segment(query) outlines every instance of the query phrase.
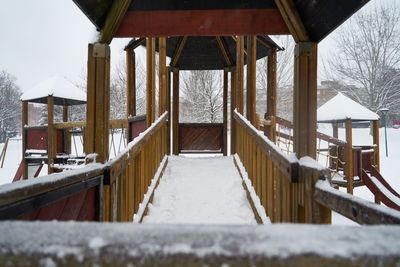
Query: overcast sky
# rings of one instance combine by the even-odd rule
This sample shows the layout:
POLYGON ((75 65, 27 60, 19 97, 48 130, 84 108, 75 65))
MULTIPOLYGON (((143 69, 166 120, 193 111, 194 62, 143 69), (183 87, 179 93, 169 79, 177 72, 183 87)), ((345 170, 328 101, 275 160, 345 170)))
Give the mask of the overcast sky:
MULTIPOLYGON (((71 0, 16 0, 8 1, 2 0, 0 12, 0 70, 6 70, 17 78, 17 83, 22 91, 26 91, 43 80, 56 74, 60 74, 73 82, 77 82, 81 79, 87 60, 87 44, 96 40, 97 33, 93 25, 71 0)), ((118 64, 124 57, 123 48, 130 39, 114 39, 111 45, 112 65, 118 64)), ((321 55, 326 55, 327 51, 331 51, 335 42, 329 37, 321 42, 319 50, 321 55)), ((388 1, 393 2, 397 0, 372 0, 376 1, 388 1)))

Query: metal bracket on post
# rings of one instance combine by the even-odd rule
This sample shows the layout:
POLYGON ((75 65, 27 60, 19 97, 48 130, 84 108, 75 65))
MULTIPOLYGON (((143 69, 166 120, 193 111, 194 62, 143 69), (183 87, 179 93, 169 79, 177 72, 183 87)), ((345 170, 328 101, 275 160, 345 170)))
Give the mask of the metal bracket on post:
POLYGON ((296 44, 294 52, 295 57, 304 56, 309 56, 311 55, 314 43, 312 42, 300 42, 296 44))
POLYGON ((93 49, 93 56, 96 58, 106 58, 110 57, 110 49, 109 45, 101 43, 95 43, 93 49))

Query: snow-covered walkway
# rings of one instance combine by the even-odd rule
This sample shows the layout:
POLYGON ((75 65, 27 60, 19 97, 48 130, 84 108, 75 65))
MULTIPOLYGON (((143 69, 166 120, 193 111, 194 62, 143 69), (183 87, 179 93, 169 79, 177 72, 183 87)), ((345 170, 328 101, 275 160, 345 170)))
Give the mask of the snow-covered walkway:
POLYGON ((167 166, 154 195, 153 203, 149 204, 149 212, 143 219, 143 223, 184 223, 207 224, 256 224, 254 214, 247 199, 245 191, 243 187, 241 178, 233 162, 233 157, 194 158, 170 156, 167 166))

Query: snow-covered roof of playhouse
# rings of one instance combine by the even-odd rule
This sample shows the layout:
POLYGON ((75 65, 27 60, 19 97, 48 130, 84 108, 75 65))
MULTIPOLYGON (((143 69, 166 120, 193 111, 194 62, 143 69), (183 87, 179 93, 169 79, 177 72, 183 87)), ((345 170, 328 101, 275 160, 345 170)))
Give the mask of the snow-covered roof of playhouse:
POLYGON ((55 105, 71 105, 86 104, 86 93, 81 90, 71 83, 59 75, 56 75, 38 84, 28 91, 21 95, 21 101, 26 101, 38 103, 47 103, 47 96, 53 96, 55 105))
POLYGON ((337 95, 320 107, 317 111, 317 118, 318 122, 334 122, 332 121, 342 122, 347 119, 351 119, 353 121, 368 121, 379 120, 379 116, 374 112, 365 107, 341 93, 339 92, 337 95))

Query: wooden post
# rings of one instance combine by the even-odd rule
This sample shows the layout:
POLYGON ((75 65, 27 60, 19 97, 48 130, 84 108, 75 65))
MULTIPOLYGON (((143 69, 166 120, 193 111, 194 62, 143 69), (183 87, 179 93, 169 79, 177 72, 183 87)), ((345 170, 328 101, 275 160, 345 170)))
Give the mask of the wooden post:
POLYGON ((56 137, 56 132, 54 126, 54 100, 53 96, 48 96, 47 99, 48 118, 47 141, 47 149, 48 163, 47 161, 48 167, 48 174, 49 174, 53 173, 51 165, 53 164, 54 159, 56 155, 56 149, 57 145, 55 141, 57 140, 56 137))
POLYGON ((256 36, 252 35, 247 37, 247 81, 246 112, 246 116, 249 121, 257 128, 259 128, 259 125, 256 125, 256 120, 257 122, 256 115, 256 54, 257 50, 256 49, 257 41, 256 36))
POLYGON ((161 37, 160 39, 159 37, 159 103, 158 108, 159 106, 159 116, 161 116, 167 109, 167 76, 166 55, 166 39, 165 37, 161 37))
POLYGON ((127 50, 126 48, 126 78, 127 76, 126 85, 126 117, 135 116, 136 116, 136 66, 135 53, 132 49, 128 48, 127 50))
POLYGON ((276 109, 277 87, 277 70, 276 72, 277 64, 277 49, 272 47, 269 56, 268 54, 267 71, 267 111, 265 115, 265 119, 267 120, 267 124, 265 127, 265 132, 267 136, 271 141, 275 142, 276 130, 276 125, 275 121, 276 113, 276 109))
POLYGON ((23 179, 27 179, 28 177, 28 171, 27 164, 25 159, 26 141, 27 143, 26 137, 27 139, 25 128, 28 124, 28 101, 22 101, 22 112, 21 116, 22 132, 21 131, 22 139, 22 161, 21 161, 23 165, 23 179))
POLYGON ((294 150, 298 158, 305 156, 309 156, 315 159, 316 157, 316 139, 317 117, 317 43, 307 42, 296 43, 295 51, 294 76, 294 150))
POLYGON ((333 134, 333 138, 334 137, 338 139, 338 125, 337 121, 336 121, 332 123, 333 134))
POLYGON ((171 117, 172 119, 171 110, 171 71, 169 70, 167 70, 167 104, 168 117, 167 130, 167 155, 170 155, 171 153, 171 117))
POLYGON ((234 69, 231 73, 231 91, 230 108, 231 106, 230 113, 230 123, 231 121, 230 127, 231 125, 230 132, 230 141, 231 149, 230 154, 232 155, 236 153, 235 144, 235 133, 236 135, 235 129, 234 116, 233 116, 235 108, 236 108, 236 94, 235 90, 236 72, 234 69))
POLYGON ((150 127, 155 120, 155 38, 146 38, 146 127, 150 127))
POLYGON ((87 102, 87 118, 85 134, 85 150, 86 154, 92 153, 96 153, 97 157, 96 161, 103 163, 108 160, 109 148, 109 123, 110 89, 110 47, 106 44, 97 43, 88 45, 88 57, 87 102))
POLYGON ((227 154, 228 145, 227 138, 228 138, 227 133, 227 120, 228 122, 227 106, 228 86, 228 71, 226 70, 224 70, 223 83, 223 149, 222 151, 224 156, 228 155, 227 154))
MULTIPOLYGON (((65 129, 63 135, 64 133, 64 153, 69 154, 71 153, 71 135, 69 131, 69 129, 65 129)), ((63 106, 63 122, 68 122, 68 107, 65 103, 63 106)))
POLYGON ((372 122, 373 132, 373 145, 375 145, 374 154, 374 162, 375 166, 379 172, 380 166, 380 150, 379 131, 379 120, 377 120, 372 122))
POLYGON ((173 154, 178 156, 179 152, 179 71, 174 69, 173 74, 173 117, 172 121, 173 125, 173 154))
POLYGON ((236 72, 235 91, 235 108, 237 108, 238 112, 242 114, 243 114, 244 104, 243 99, 244 69, 244 38, 243 36, 239 36, 237 37, 236 46, 236 69, 235 74, 236 72))
POLYGON ((345 156, 346 154, 345 161, 345 177, 347 180, 347 191, 349 194, 353 194, 353 157, 352 136, 352 123, 351 119, 346 119, 346 149, 345 156))

